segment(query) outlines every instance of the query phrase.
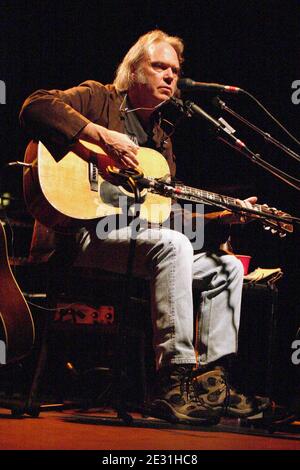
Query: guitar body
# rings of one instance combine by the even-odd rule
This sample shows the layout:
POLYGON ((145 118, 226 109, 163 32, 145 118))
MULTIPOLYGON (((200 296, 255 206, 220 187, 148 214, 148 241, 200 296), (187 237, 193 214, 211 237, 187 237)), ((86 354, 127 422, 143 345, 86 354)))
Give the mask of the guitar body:
POLYGON ((28 354, 34 343, 35 335, 35 329, 31 313, 26 301, 15 279, 10 267, 8 258, 6 236, 2 222, 0 222, 0 325, 1 339, 6 343, 6 363, 13 362, 19 360, 28 354))
MULTIPOLYGON (((115 161, 105 154, 99 146, 85 142, 80 142, 93 152, 101 155, 99 168, 93 163, 88 163, 71 151, 57 163, 53 157, 42 143, 32 141, 27 148, 24 161, 31 166, 25 168, 23 180, 25 201, 32 216, 44 225, 58 231, 67 232, 85 225, 90 221, 106 216, 118 215, 130 213, 130 207, 134 202, 133 194, 124 188, 110 182, 114 177, 107 171, 109 167, 116 167, 115 161), (126 195, 127 202, 123 203, 126 195)), ((250 209, 245 208, 241 211, 240 200, 203 190, 182 185, 171 186, 167 184, 170 177, 168 164, 164 157, 157 151, 147 148, 140 148, 137 157, 141 173, 147 181, 161 183, 158 189, 143 189, 140 217, 154 224, 160 224, 168 219, 171 209, 171 198, 208 204, 242 212, 249 213, 250 209)), ((283 236, 287 233, 294 231, 290 215, 264 205, 254 204, 251 209, 251 213, 267 227, 283 236)))
MULTIPOLYGON (((98 219, 105 216, 121 214, 123 210, 118 203, 118 196, 128 196, 132 198, 132 195, 119 186, 114 185, 107 181, 108 174, 106 170, 108 166, 116 166, 115 162, 103 152, 99 146, 85 142, 80 142, 93 151, 102 154, 102 168, 98 170, 95 165, 86 162, 71 151, 57 163, 42 142, 32 142, 26 147, 25 162, 31 164, 30 168, 25 168, 23 181, 25 200, 30 213, 44 225, 59 231, 67 231, 83 225, 89 221, 98 219)), ((171 208, 171 198, 148 192, 143 189, 144 201, 141 207, 141 217, 155 223, 161 223, 168 218, 171 208)), ((162 178, 167 179, 169 175, 169 168, 167 162, 159 153, 152 149, 140 148, 137 157, 145 177, 162 178)))

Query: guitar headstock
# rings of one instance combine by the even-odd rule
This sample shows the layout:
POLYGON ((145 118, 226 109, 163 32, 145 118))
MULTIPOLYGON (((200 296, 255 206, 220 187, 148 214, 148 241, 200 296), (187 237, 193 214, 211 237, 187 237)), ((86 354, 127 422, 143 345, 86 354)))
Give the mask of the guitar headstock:
POLYGON ((292 217, 287 213, 277 209, 278 208, 270 207, 265 204, 262 207, 262 211, 266 216, 261 220, 263 224, 265 230, 270 230, 272 234, 278 234, 281 238, 285 237, 287 233, 292 233, 294 229, 292 222, 292 217), (268 218, 267 215, 275 215, 279 219, 268 218))

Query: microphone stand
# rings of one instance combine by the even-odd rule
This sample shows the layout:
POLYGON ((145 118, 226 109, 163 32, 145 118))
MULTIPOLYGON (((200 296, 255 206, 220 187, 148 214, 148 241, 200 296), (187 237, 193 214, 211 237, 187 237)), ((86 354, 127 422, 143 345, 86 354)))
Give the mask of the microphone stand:
POLYGON ((268 133, 264 131, 233 110, 227 106, 225 102, 218 97, 216 97, 216 101, 217 105, 219 105, 221 109, 227 112, 259 134, 263 136, 266 141, 271 143, 279 148, 284 152, 292 157, 298 161, 300 161, 300 156, 295 152, 276 139, 268 133))
POLYGON ((211 116, 199 106, 190 101, 182 102, 179 100, 173 98, 172 101, 187 117, 196 116, 206 119, 210 124, 214 126, 217 131, 217 138, 226 144, 234 148, 249 159, 254 163, 263 168, 277 178, 296 189, 300 191, 300 180, 297 179, 280 170, 261 158, 260 154, 255 153, 242 141, 233 135, 234 129, 221 118, 217 120, 211 116))
MULTIPOLYGON (((118 393, 115 397, 116 402, 115 407, 118 417, 127 425, 131 425, 133 421, 132 416, 127 411, 126 394, 128 387, 128 381, 127 358, 126 354, 128 345, 128 336, 126 324, 126 318, 128 318, 130 302, 130 298, 134 274, 133 273, 137 237, 131 234, 129 245, 129 249, 127 261, 127 266, 125 274, 125 282, 122 295, 123 305, 121 305, 118 312, 117 335, 117 346, 114 361, 113 382, 118 393)), ((128 168, 120 169, 109 166, 107 170, 109 174, 114 176, 115 182, 119 181, 119 184, 127 184, 131 188, 134 198, 134 214, 131 222, 137 221, 136 232, 138 233, 141 227, 140 218, 140 205, 142 201, 139 185, 137 183, 141 178, 143 181, 143 174, 138 170, 128 168)))

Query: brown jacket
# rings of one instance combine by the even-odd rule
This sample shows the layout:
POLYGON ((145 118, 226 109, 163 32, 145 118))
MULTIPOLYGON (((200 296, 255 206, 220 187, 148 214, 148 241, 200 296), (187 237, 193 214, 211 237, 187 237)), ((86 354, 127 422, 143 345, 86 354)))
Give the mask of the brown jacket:
MULTIPOLYGON (((120 108, 124 96, 117 93, 113 85, 104 85, 95 81, 86 81, 80 85, 64 91, 58 90, 38 90, 26 99, 21 110, 20 117, 21 126, 26 130, 31 138, 42 141, 56 160, 58 161, 66 155, 76 140, 77 136, 90 121, 110 129, 124 133, 124 120, 120 108)), ((70 254, 76 252, 76 237, 58 234, 36 221, 31 246, 31 260, 35 262, 46 262, 52 254, 58 251, 70 254)), ((153 133, 153 139, 157 147, 161 149, 169 165, 171 176, 175 176, 176 168, 175 159, 170 138, 163 142, 163 131, 159 126, 155 126, 153 133)))

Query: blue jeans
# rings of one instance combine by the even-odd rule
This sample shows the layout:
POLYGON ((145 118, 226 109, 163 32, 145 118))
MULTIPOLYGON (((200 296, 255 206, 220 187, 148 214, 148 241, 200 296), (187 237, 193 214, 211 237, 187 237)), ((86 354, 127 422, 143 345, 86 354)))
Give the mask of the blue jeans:
MULTIPOLYGON (((165 228, 144 228, 137 235, 133 274, 150 279, 152 318, 154 337, 153 339, 157 368, 172 364, 207 364, 223 356, 237 351, 243 272, 242 263, 232 255, 217 256, 206 253, 194 254, 190 241, 184 234, 165 228), (201 313, 196 334, 196 354, 193 342, 194 337, 193 287, 201 289, 201 313)), ((83 231, 80 247, 80 252, 75 262, 77 266, 93 267, 120 273, 126 272, 130 235, 130 227, 125 227, 110 231, 106 239, 100 240, 94 231, 83 231)))

